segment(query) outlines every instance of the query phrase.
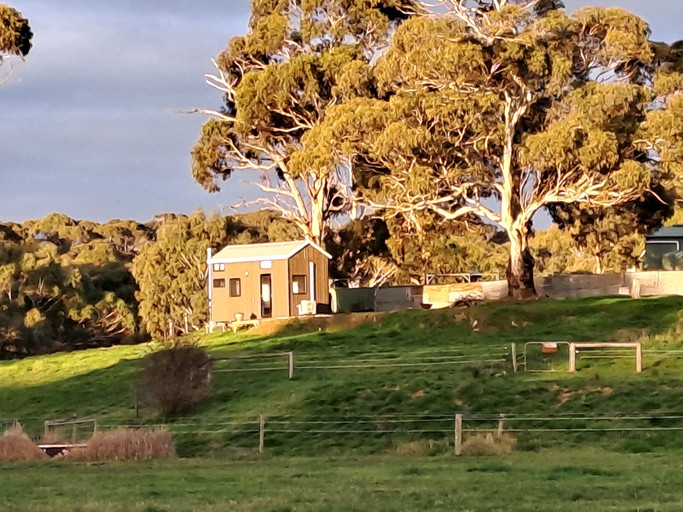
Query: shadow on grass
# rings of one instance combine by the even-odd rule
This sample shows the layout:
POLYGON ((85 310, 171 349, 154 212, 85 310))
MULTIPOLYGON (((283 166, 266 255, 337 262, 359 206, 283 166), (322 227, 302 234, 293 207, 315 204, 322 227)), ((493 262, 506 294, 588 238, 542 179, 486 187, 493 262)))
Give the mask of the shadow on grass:
MULTIPOLYGON (((468 413, 574 413, 683 410, 683 397, 677 365, 661 369, 662 375, 655 375, 646 360, 646 374, 634 378, 630 363, 595 363, 576 374, 511 374, 505 363, 484 365, 317 369, 300 366, 291 382, 287 377, 284 359, 275 371, 215 372, 212 395, 199 404, 192 418, 168 419, 172 429, 207 433, 198 445, 195 437, 187 441, 188 453, 231 444, 236 438, 211 432, 229 430, 230 417, 257 418, 259 414, 304 419, 392 415, 452 414, 456 410, 468 413)), ((489 303, 466 309, 435 311, 412 311, 383 315, 376 325, 362 325, 347 331, 279 332, 271 336, 233 338, 229 335, 212 336, 207 346, 212 353, 238 354, 294 350, 301 361, 352 359, 369 353, 417 360, 446 349, 477 352, 483 350, 502 354, 505 343, 540 340, 615 341, 621 336, 646 337, 646 343, 660 343, 653 337, 677 330, 683 297, 655 297, 638 300, 625 298, 489 303)), ((19 373, 0 388, 1 419, 22 419, 33 436, 41 433, 44 419, 96 416, 105 426, 157 419, 143 408, 138 419, 134 395, 135 377, 143 352, 134 359, 121 359, 109 366, 31 386, 19 373)), ((284 451, 307 453, 322 445, 342 449, 387 448, 387 436, 332 435, 290 432, 268 434, 268 442, 284 451)), ((258 438, 251 431, 237 440, 252 448, 258 438)), ((434 424, 434 430, 446 430, 451 427, 448 419, 445 426, 434 424)), ((92 364, 99 362, 93 354, 92 364)), ((353 429, 347 425, 338 429, 353 429)))

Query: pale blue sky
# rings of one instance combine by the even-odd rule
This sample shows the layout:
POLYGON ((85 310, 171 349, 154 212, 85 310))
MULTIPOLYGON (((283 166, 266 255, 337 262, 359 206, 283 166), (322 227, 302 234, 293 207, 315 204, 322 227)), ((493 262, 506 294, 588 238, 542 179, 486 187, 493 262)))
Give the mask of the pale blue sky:
MULTIPOLYGON (((177 113, 197 107, 218 107, 221 96, 204 84, 203 73, 212 71, 211 60, 234 35, 244 33, 249 15, 249 0, 3 0, 11 4, 28 17, 35 34, 34 46, 26 61, 16 67, 9 81, 0 87, 0 220, 20 221, 58 211, 76 218, 103 221, 113 218, 133 218, 144 221, 161 212, 189 212, 197 208, 225 211, 251 192, 245 185, 229 179, 220 194, 208 194, 192 181, 188 157, 204 117, 177 113)), ((620 6, 631 10, 650 22, 655 39, 667 41, 683 39, 683 30, 677 26, 683 17, 683 0, 589 0, 566 0, 569 11, 587 5, 620 6)))

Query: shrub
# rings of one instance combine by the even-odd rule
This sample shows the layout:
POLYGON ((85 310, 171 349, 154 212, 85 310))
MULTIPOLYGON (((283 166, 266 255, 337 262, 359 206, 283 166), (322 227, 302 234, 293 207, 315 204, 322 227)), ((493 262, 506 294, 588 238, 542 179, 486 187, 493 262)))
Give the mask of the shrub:
POLYGON ((511 452, 515 449, 517 442, 516 438, 507 434, 495 435, 490 432, 485 435, 477 435, 470 437, 463 442, 462 447, 462 455, 482 455, 487 456, 507 454, 511 452))
POLYGON ((111 460, 135 460, 171 457, 175 455, 174 447, 171 435, 166 429, 147 430, 141 429, 121 429, 104 433, 96 433, 88 442, 85 448, 74 449, 67 454, 67 459, 92 461, 111 460))
POLYGON ((34 443, 24 431, 20 424, 16 423, 13 426, 6 430, 0 438, 0 461, 6 462, 27 461, 44 459, 48 456, 34 443))
POLYGON ((176 415, 185 413, 192 409, 197 402, 208 394, 210 389, 212 360, 204 350, 196 346, 190 345, 176 345, 149 355, 145 358, 138 382, 138 398, 144 403, 163 415, 176 415))

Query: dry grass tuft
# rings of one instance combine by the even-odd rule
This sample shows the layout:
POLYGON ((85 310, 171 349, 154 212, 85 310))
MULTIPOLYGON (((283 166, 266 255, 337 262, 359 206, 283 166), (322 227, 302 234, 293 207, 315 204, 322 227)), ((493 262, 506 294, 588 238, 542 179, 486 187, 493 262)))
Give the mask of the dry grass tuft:
POLYGON ((492 433, 488 433, 485 435, 478 435, 467 438, 462 445, 462 455, 468 455, 493 456, 511 453, 515 449, 517 442, 516 438, 508 434, 496 435, 492 433))
POLYGON ((48 458, 45 454, 29 437, 23 430, 22 426, 16 422, 12 427, 8 428, 0 438, 0 461, 5 462, 30 461, 48 458))
POLYGON ((120 429, 114 431, 95 434, 90 440, 85 448, 74 449, 67 454, 67 458, 73 460, 99 461, 104 460, 136 460, 158 458, 167 458, 176 455, 170 432, 165 429, 148 430, 138 429, 120 429))
POLYGON ((428 440, 418 440, 397 444, 394 448, 393 452, 398 455, 417 456, 424 456, 440 454, 448 452, 450 443, 448 439, 440 440, 426 439, 428 440))

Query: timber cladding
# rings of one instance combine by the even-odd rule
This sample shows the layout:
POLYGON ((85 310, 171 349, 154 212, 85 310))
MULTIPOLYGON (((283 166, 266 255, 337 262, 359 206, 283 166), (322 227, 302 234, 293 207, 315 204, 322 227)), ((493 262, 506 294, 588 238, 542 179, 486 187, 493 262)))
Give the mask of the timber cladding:
POLYGON ((330 305, 329 284, 329 260, 326 255, 309 245, 301 250, 289 259, 289 279, 290 285, 289 290, 290 316, 297 316, 299 306, 302 300, 314 300, 327 311, 330 305), (304 287, 300 287, 303 281, 304 287), (301 276, 306 276, 302 280, 301 276))
POLYGON ((212 322, 231 322, 241 315, 243 319, 284 318, 305 313, 299 308, 302 301, 315 301, 318 312, 328 312, 330 308, 329 279, 329 254, 311 242, 301 241, 269 244, 253 244, 242 246, 228 246, 213 256, 209 253, 206 261, 209 266, 209 296, 212 322))

